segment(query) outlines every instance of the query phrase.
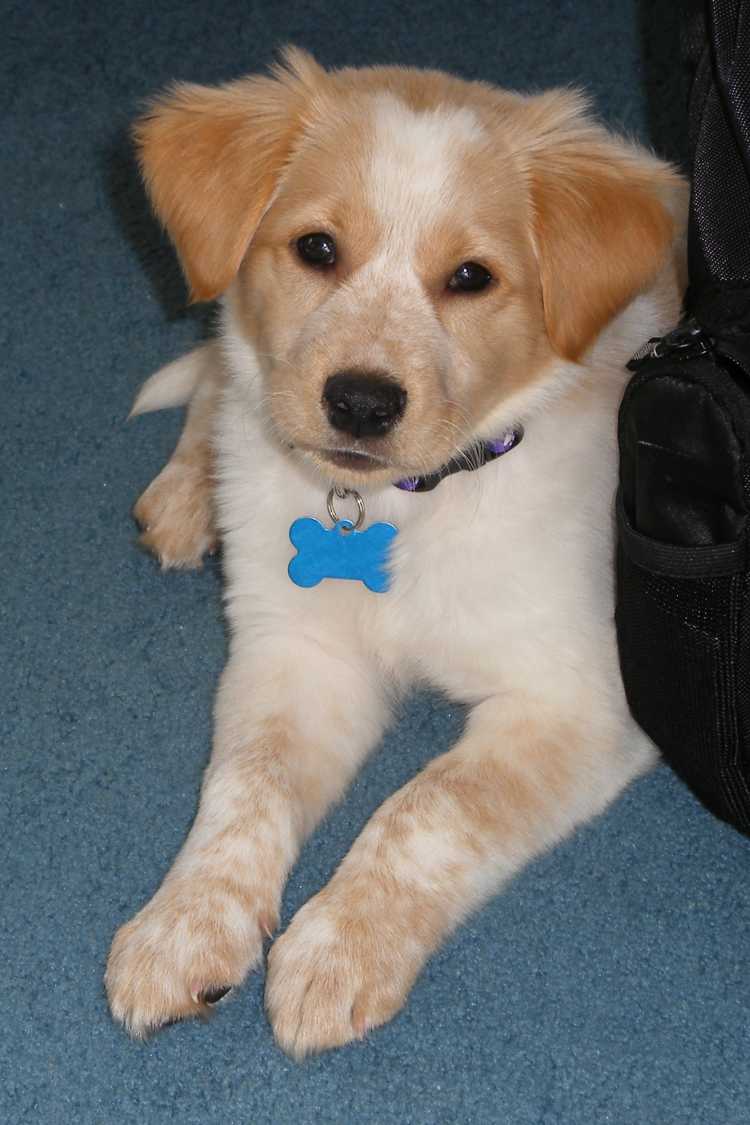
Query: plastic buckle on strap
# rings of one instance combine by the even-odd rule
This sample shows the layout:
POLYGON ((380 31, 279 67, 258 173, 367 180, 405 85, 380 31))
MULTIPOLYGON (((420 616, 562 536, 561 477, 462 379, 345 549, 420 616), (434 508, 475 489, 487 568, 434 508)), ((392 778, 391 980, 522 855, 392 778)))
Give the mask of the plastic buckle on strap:
POLYGON ((690 316, 671 332, 664 336, 652 338, 635 353, 627 365, 628 369, 635 370, 647 360, 663 358, 669 356, 680 360, 706 354, 712 350, 712 341, 695 319, 690 316))

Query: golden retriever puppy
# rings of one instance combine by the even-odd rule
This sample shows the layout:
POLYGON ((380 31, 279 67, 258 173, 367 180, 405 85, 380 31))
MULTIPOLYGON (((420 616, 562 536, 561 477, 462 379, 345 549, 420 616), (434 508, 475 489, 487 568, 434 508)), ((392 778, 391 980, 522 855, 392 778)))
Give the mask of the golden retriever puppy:
POLYGON ((629 716, 619 676, 613 616, 613 500, 617 483, 616 415, 630 355, 647 338, 670 328, 679 314, 686 188, 672 168, 591 121, 581 95, 563 90, 527 97, 437 73, 395 68, 325 71, 307 54, 290 48, 275 71, 214 88, 180 84, 154 103, 135 133, 153 207, 174 241, 195 300, 222 299, 219 337, 150 379, 134 411, 191 403, 177 453, 136 507, 148 544, 167 566, 195 565, 218 536, 223 545, 231 654, 217 694, 214 744, 193 828, 155 896, 116 934, 105 977, 112 1013, 137 1037, 173 1020, 201 1014, 261 961, 263 942, 277 927, 283 885, 302 843, 381 738, 398 695, 428 683, 471 707, 464 735, 377 810, 328 885, 304 906, 269 951, 266 1002, 276 1039, 294 1057, 347 1043, 395 1015, 429 955, 454 928, 536 855, 603 810, 654 758, 629 716))

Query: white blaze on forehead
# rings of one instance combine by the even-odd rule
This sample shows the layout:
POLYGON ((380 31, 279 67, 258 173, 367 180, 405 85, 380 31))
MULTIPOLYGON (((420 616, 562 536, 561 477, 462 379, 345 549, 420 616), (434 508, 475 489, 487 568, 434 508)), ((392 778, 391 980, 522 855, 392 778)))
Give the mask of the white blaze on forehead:
POLYGON ((391 94, 376 95, 373 119, 373 147, 366 187, 369 204, 387 226, 389 241, 407 244, 413 241, 420 228, 456 204, 456 178, 467 146, 484 140, 484 131, 476 115, 470 109, 447 106, 418 113, 391 94))

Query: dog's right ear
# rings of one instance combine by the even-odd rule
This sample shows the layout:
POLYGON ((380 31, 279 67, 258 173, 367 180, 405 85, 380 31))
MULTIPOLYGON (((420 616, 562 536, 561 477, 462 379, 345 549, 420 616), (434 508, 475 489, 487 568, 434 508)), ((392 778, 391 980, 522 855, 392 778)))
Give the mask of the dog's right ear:
POLYGON ((210 300, 222 293, 234 278, 302 129, 311 100, 326 74, 307 52, 288 47, 283 53, 283 62, 268 76, 253 76, 214 88, 180 83, 156 101, 134 128, 139 161, 153 206, 174 242, 194 301, 210 300))
POLYGON ((533 212, 534 245, 538 257, 546 331, 556 353, 577 362, 606 325, 654 279, 667 260, 686 217, 687 186, 675 170, 646 151, 614 137, 589 118, 584 98, 568 91, 552 91, 526 100, 527 119, 532 125, 532 140, 525 153, 533 212))

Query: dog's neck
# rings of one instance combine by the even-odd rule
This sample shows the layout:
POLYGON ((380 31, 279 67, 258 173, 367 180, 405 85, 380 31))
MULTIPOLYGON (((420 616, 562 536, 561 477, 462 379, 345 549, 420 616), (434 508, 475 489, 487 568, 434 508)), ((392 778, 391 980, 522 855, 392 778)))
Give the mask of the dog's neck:
POLYGON ((474 471, 514 449, 523 438, 523 427, 517 426, 508 430, 500 438, 476 443, 452 458, 436 471, 428 475, 407 477, 395 483, 395 487, 407 492, 424 492, 431 491, 448 476, 461 471, 474 471))

